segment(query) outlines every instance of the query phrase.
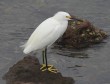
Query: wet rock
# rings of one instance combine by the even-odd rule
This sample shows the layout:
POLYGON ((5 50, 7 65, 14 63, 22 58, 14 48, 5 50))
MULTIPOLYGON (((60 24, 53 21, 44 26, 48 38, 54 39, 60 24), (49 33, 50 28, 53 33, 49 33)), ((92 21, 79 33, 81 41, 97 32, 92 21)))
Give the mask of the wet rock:
POLYGON ((94 44, 99 43, 101 43, 103 39, 107 37, 107 33, 102 30, 98 28, 97 28, 89 22, 90 21, 79 19, 83 21, 81 22, 74 23, 73 21, 69 21, 69 25, 65 33, 64 34, 56 43, 57 44, 64 47, 71 48, 82 48, 87 47, 94 44))
POLYGON ((40 69, 41 66, 37 58, 36 57, 28 56, 26 57, 24 57, 24 59, 18 62, 10 68, 8 72, 4 75, 3 79, 6 80, 6 84, 74 84, 74 80, 72 78, 68 77, 62 77, 61 73, 53 73, 46 71, 42 72, 40 69))

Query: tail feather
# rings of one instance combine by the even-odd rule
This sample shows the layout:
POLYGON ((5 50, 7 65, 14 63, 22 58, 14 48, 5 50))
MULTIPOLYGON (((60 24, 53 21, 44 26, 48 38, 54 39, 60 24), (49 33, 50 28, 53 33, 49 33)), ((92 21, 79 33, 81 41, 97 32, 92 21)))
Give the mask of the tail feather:
POLYGON ((30 45, 26 46, 27 43, 24 44, 20 46, 23 50, 24 48, 23 53, 27 54, 31 52, 31 48, 32 49, 30 45))
POLYGON ((24 48, 23 52, 26 54, 30 53, 32 50, 31 46, 28 46, 24 48))
POLYGON ((23 50, 26 46, 27 42, 24 43, 24 41, 20 46, 23 50))
POLYGON ((25 44, 20 46, 21 48, 25 48, 25 44))

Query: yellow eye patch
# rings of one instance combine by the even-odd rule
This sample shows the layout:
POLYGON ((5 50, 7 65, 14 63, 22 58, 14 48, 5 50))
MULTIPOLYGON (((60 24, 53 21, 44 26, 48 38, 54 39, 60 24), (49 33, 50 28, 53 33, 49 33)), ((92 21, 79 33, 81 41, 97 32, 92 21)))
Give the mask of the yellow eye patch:
POLYGON ((71 19, 71 16, 67 16, 65 17, 71 19))

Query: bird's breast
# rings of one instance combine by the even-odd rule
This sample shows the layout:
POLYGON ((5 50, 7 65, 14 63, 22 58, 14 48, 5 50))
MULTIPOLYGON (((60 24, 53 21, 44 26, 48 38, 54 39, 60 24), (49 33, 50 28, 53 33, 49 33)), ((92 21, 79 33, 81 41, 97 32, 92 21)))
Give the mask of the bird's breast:
POLYGON ((68 25, 68 21, 62 21, 64 22, 60 23, 61 26, 58 31, 59 31, 60 36, 62 36, 66 30, 68 25))

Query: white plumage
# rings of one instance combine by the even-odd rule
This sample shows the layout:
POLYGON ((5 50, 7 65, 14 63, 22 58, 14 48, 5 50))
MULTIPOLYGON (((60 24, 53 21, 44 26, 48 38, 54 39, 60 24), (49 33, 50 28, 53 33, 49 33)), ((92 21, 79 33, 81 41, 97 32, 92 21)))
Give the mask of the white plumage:
POLYGON ((68 23, 68 20, 70 20, 70 15, 68 13, 64 12, 59 12, 57 13, 52 17, 49 18, 44 21, 37 27, 28 40, 23 46, 24 47, 24 51, 22 51, 26 54, 27 54, 35 50, 37 50, 45 48, 53 44, 58 38, 62 36, 65 31, 66 31, 68 23))

